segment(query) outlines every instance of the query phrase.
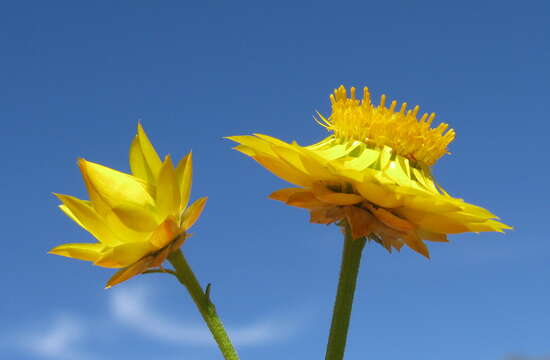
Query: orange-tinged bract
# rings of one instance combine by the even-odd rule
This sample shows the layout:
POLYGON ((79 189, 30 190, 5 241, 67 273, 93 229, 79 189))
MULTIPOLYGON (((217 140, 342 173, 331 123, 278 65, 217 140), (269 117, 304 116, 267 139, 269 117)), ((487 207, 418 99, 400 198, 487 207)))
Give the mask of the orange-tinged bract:
POLYGON ((192 153, 188 153, 175 168, 169 155, 162 161, 139 123, 137 133, 131 145, 129 155, 131 175, 82 159, 78 163, 91 200, 82 200, 66 195, 55 194, 63 203, 60 207, 63 212, 97 239, 98 243, 73 243, 60 245, 52 249, 49 253, 92 262, 96 265, 109 268, 121 268, 107 283, 107 288, 124 281, 151 268, 160 266, 170 253, 178 249, 188 236, 187 231, 199 217, 206 202, 206 197, 198 199, 188 207, 192 178, 192 153))
POLYGON ((455 133, 445 124, 430 128, 436 114, 425 114, 418 120, 419 106, 407 111, 405 103, 396 111, 397 102, 393 101, 387 108, 385 94, 381 98, 380 105, 375 106, 371 103, 369 91, 365 87, 362 101, 355 98, 355 88, 351 88, 350 98, 342 85, 330 97, 333 112, 327 119, 319 114, 318 123, 334 133, 317 144, 306 146, 290 143, 262 134, 227 137, 240 144, 234 148, 251 157, 274 174, 298 187, 281 189, 271 194, 270 198, 281 201, 289 205, 309 209, 312 223, 328 224, 346 220, 350 227, 354 238, 366 237, 381 244, 390 252, 393 248, 400 250, 404 245, 429 258, 429 253, 424 241, 447 242, 447 234, 468 232, 501 231, 512 228, 498 221, 498 217, 485 209, 450 196, 433 179, 430 168, 440 157, 447 153, 447 145, 454 139, 455 133))

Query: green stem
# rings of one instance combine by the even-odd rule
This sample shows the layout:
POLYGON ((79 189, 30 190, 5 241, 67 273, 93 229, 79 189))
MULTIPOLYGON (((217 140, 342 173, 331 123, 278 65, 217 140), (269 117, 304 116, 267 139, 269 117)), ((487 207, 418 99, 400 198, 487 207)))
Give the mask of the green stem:
POLYGON ((347 223, 343 226, 345 233, 344 246, 337 292, 333 310, 333 314, 325 360, 342 360, 344 355, 347 336, 356 284, 361 258, 362 251, 366 242, 366 238, 353 239, 349 225, 347 223))
POLYGON ((180 250, 178 250, 169 255, 168 259, 175 269, 178 280, 186 287, 212 334, 221 352, 226 360, 239 360, 237 353, 232 344, 216 312, 215 307, 209 298, 209 294, 204 292, 193 272, 180 250))

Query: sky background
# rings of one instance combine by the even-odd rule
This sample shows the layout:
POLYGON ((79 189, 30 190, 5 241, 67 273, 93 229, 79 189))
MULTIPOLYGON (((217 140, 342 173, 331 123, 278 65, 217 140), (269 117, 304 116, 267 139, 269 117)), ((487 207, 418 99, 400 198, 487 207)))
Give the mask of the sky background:
POLYGON ((0 5, 0 150, 4 157, 0 180, 3 191, 0 218, 2 229, 0 358, 9 360, 106 360, 123 359, 204 360, 221 358, 184 288, 168 275, 140 276, 110 290, 102 288, 113 271, 45 253, 51 248, 65 242, 91 242, 93 238, 60 212, 52 191, 87 198, 75 160, 81 157, 127 172, 127 151, 140 119, 160 154, 169 153, 177 159, 194 150, 194 181, 192 198, 209 196, 207 207, 183 250, 202 283, 212 282, 212 297, 243 359, 323 359, 343 241, 336 227, 308 224, 308 212, 266 199, 268 194, 287 185, 232 148, 224 136, 259 132, 308 145, 328 135, 312 118, 316 110, 330 114, 329 94, 338 85, 369 87, 374 97, 384 94, 438 115, 437 121, 449 122, 458 134, 449 151, 433 169, 438 182, 453 195, 489 209, 515 228, 505 235, 494 233, 452 235, 450 244, 430 244, 432 261, 407 250, 391 255, 376 244, 368 244, 364 254, 345 359, 410 360, 541 360, 550 358, 550 242, 547 234, 550 172, 548 164, 550 81, 550 3, 530 0, 520 2, 486 1, 357 1, 196 2, 176 1, 11 1, 0 5))

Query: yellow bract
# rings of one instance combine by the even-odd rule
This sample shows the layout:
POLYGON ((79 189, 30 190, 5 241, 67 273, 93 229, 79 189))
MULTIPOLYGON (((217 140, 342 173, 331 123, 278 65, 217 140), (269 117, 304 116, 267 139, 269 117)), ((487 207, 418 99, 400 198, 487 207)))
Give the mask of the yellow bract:
POLYGON ((97 239, 98 243, 74 243, 61 245, 51 249, 50 253, 92 262, 96 265, 111 268, 122 268, 107 282, 107 288, 117 284, 152 267, 160 266, 170 253, 180 247, 188 235, 186 231, 198 220, 206 202, 206 198, 197 199, 191 206, 187 207, 190 195, 192 172, 192 156, 190 152, 175 168, 169 155, 162 162, 143 129, 139 123, 137 134, 130 147, 130 165, 132 176, 80 158, 78 163, 90 197, 89 201, 79 199, 66 195, 55 195, 62 201, 61 210, 97 239))
POLYGON ((350 225, 354 238, 367 237, 380 243, 390 251, 394 248, 399 250, 405 244, 414 250, 428 257, 428 249, 422 240, 447 242, 447 234, 467 232, 502 231, 510 227, 495 220, 497 216, 484 209, 452 197, 437 185, 432 177, 429 165, 446 152, 446 146, 454 137, 452 130, 442 135, 446 125, 429 130, 429 121, 416 121, 417 108, 411 112, 393 112, 394 104, 388 110, 383 103, 377 108, 371 107, 367 90, 362 104, 355 98, 353 89, 351 99, 347 99, 345 88, 340 87, 331 98, 333 105, 333 113, 325 122, 325 126, 336 133, 314 145, 304 147, 294 143, 290 144, 266 135, 228 137, 239 144, 235 149, 251 157, 274 174, 300 187, 283 189, 273 193, 270 197, 290 205, 308 209, 311 213, 311 222, 328 224, 345 219, 350 225))

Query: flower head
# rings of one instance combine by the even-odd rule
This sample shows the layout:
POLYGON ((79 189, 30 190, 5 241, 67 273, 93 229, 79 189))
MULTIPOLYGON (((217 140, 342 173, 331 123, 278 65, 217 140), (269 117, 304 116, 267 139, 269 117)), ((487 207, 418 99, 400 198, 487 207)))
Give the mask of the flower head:
POLYGON ((132 175, 121 172, 80 158, 78 163, 91 200, 81 200, 71 196, 55 194, 62 201, 61 210, 79 225, 92 234, 99 241, 95 243, 73 243, 60 245, 52 249, 49 253, 92 262, 96 265, 109 268, 122 268, 107 283, 108 288, 143 272, 149 268, 160 266, 170 253, 178 249, 188 236, 187 231, 198 219, 206 203, 206 197, 198 199, 188 207, 192 177, 192 153, 188 153, 175 168, 169 155, 162 161, 139 123, 137 134, 131 144, 129 158, 132 175))
POLYGON ((447 146, 454 138, 455 134, 445 123, 431 129, 435 114, 425 114, 418 120, 419 106, 408 111, 406 102, 396 111, 397 102, 393 102, 386 108, 386 96, 382 96, 378 107, 371 103, 369 91, 365 87, 362 101, 355 98, 355 88, 351 88, 351 97, 347 96, 347 90, 341 85, 330 97, 332 104, 332 114, 327 118, 319 114, 318 122, 333 133, 319 143, 308 146, 301 146, 294 142, 290 143, 262 134, 228 137, 239 144, 235 149, 251 157, 274 174, 299 187, 285 188, 271 194, 270 198, 284 202, 289 205, 309 209, 311 222, 326 224, 347 220, 354 238, 366 237, 381 244, 390 252, 393 248, 399 250, 405 245, 429 258, 428 250, 423 240, 442 242, 447 242, 447 234, 468 232, 497 231, 501 232, 511 227, 497 221, 498 217, 485 209, 465 202, 446 193, 433 179, 430 168, 440 157, 447 153, 447 146))

